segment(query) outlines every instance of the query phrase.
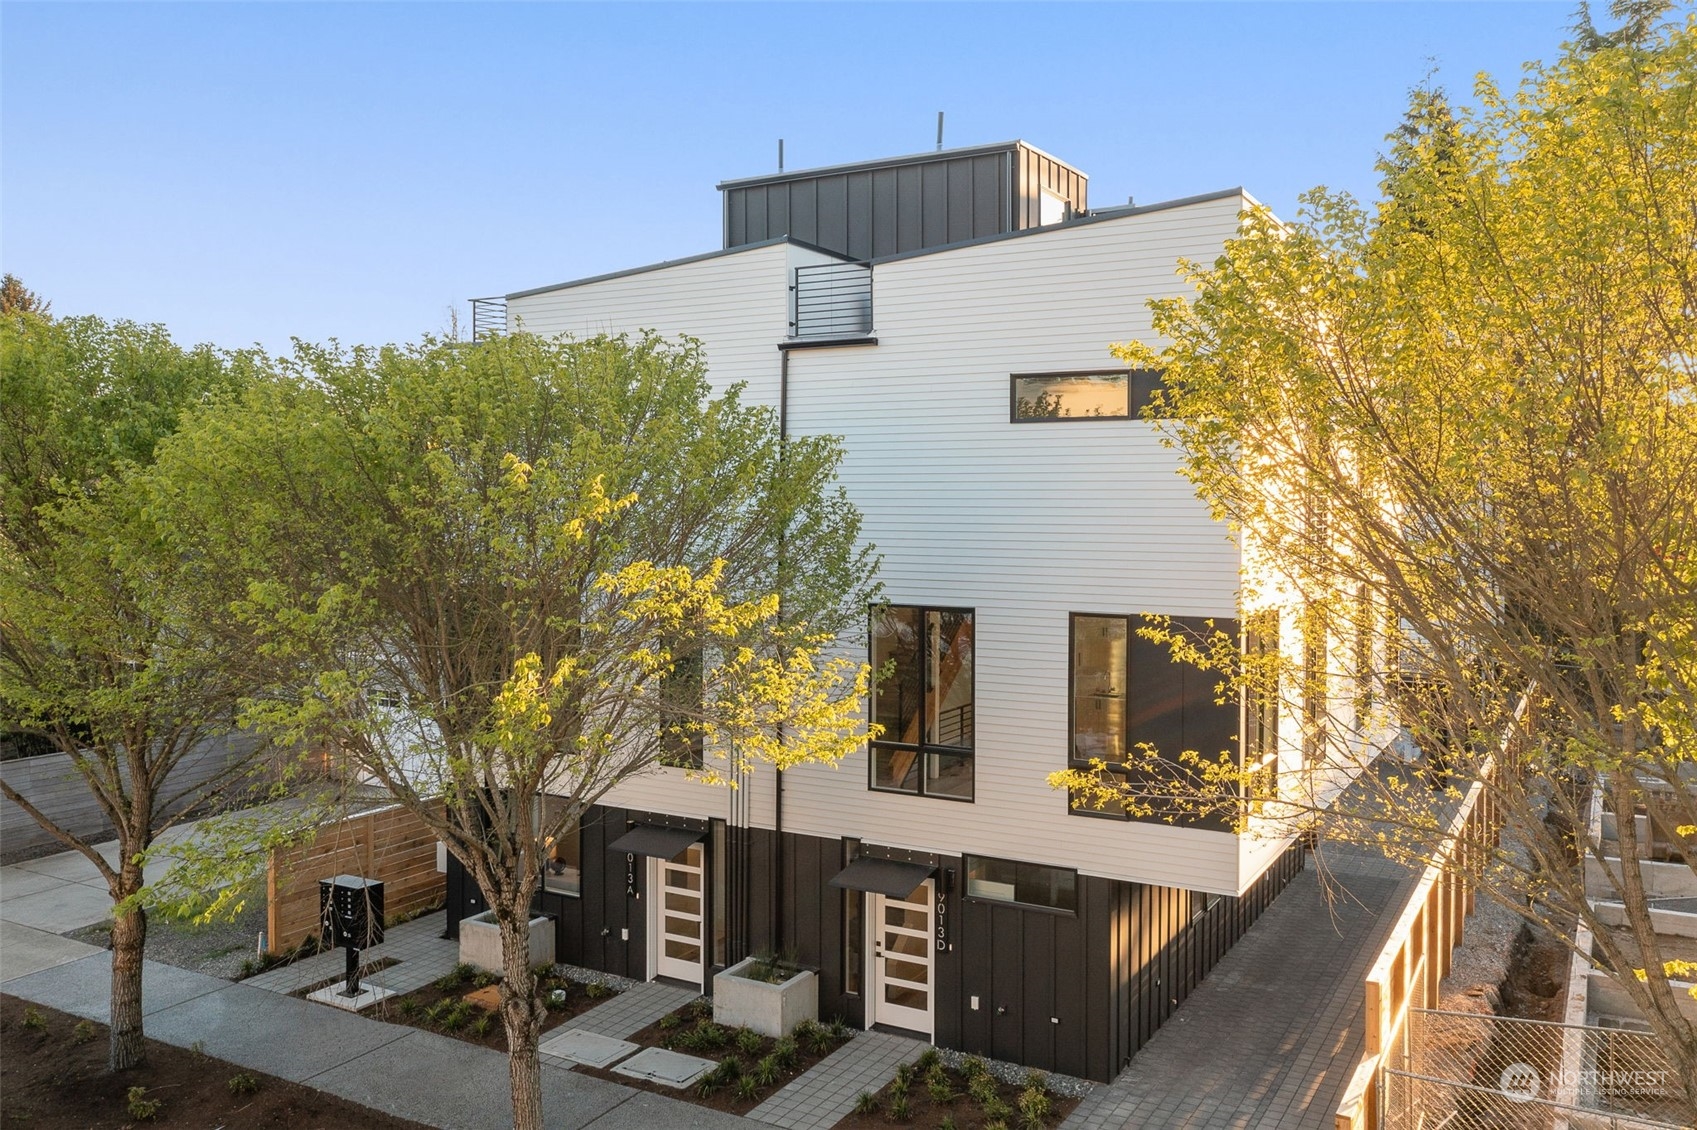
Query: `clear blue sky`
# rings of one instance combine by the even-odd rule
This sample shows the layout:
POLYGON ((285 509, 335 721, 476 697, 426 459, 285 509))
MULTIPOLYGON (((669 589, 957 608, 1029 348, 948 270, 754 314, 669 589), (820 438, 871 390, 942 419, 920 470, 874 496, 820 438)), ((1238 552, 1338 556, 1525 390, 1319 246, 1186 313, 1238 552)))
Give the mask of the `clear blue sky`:
POLYGON ((179 340, 285 347, 289 338, 396 341, 445 326, 448 307, 463 300, 711 250, 720 240, 719 180, 773 171, 780 136, 791 168, 925 151, 933 146, 936 111, 946 110, 948 146, 1022 138, 1086 170, 1093 204, 1155 201, 1240 185, 1288 216, 1300 192, 1319 183, 1372 197, 1375 159, 1414 85, 1432 68, 1455 95, 1468 95, 1479 70, 1514 84, 1525 61, 1555 57, 1575 2, 1491 4, 564 4, 36 4, 0 3, 0 264, 53 302, 55 311, 164 322, 179 340))

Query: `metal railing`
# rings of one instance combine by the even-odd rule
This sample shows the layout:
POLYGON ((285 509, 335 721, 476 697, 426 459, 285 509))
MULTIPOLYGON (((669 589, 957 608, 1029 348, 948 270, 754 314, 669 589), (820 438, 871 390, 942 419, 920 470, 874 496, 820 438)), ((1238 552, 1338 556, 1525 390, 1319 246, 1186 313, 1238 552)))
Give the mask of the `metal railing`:
POLYGON ((1440 1127, 1450 1130, 1654 1130, 1682 1126, 1683 1089, 1671 1060, 1649 1033, 1497 1016, 1412 1008, 1396 1044, 1384 1058, 1381 1126, 1386 1130, 1440 1127))
POLYGON ((507 329, 507 305, 505 297, 471 298, 471 332, 473 341, 481 341, 495 335, 505 333, 507 329))
POLYGON ((869 265, 856 263, 833 263, 797 267, 795 271, 793 335, 797 338, 822 338, 866 335, 872 331, 872 270, 869 265))

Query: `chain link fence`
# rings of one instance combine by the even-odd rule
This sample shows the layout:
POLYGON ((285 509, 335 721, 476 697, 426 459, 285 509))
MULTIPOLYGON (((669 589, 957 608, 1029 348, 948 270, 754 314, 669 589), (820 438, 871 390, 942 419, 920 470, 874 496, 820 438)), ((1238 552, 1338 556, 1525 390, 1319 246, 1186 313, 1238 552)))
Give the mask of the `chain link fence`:
POLYGON ((1577 1026, 1496 1016, 1412 1008, 1398 1043, 1384 1058, 1382 1125, 1390 1130, 1652 1130, 1688 1127, 1681 1080, 1650 1033, 1613 1028, 1577 1026))

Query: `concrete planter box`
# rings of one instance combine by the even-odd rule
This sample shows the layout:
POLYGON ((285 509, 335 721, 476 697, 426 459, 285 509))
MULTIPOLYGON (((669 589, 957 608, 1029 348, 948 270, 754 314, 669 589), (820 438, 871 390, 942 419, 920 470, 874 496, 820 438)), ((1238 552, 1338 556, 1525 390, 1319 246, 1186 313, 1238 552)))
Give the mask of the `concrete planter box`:
MULTIPOLYGON (((461 921, 459 927, 459 961, 496 974, 504 973, 503 953, 499 927, 490 910, 461 921)), ((530 919, 527 964, 532 967, 543 964, 553 964, 555 956, 555 933, 553 920, 545 915, 530 919)))
POLYGON ((779 1038, 789 1035, 804 1020, 818 1020, 818 980, 815 972, 803 970, 783 982, 773 984, 741 975, 757 962, 752 956, 715 975, 713 981, 713 1018, 716 1023, 729 1026, 743 1026, 768 1037, 779 1038))

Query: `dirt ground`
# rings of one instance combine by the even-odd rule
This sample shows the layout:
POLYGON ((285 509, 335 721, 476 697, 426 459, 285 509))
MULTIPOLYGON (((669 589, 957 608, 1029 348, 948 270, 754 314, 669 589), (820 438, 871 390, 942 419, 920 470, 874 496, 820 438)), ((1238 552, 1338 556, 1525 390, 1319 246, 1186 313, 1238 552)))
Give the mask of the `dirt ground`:
POLYGON ((1571 950, 1544 931, 1527 928, 1517 938, 1507 978, 1501 987, 1502 1015, 1534 1020, 1560 1022, 1564 1019, 1566 981, 1571 950))
MULTIPOLYGON (((1046 1103, 1046 1109, 1027 1112, 1021 1105, 1026 1086, 1008 1083, 978 1071, 974 1074, 988 1081, 974 1086, 966 1073, 950 1068, 928 1054, 906 1074, 906 1085, 900 1081, 904 1074, 900 1070, 873 1097, 875 1109, 850 1113, 833 1130, 885 1130, 896 1125, 914 1130, 938 1130, 945 1126, 968 1130, 991 1126, 1057 1126, 1078 1104, 1078 1098, 1065 1098, 1045 1091, 1038 1101, 1046 1103)), ((1040 1080, 1041 1072, 1030 1077, 1040 1080)))
MULTIPOLYGON (((506 1054, 507 1048, 505 1032, 499 1013, 499 988, 496 978, 465 966, 416 991, 384 1001, 365 1014, 374 1018, 436 1032, 506 1054)), ((599 986, 594 989, 563 976, 544 976, 541 987, 549 1010, 541 1028, 544 1035, 587 1010, 612 998, 617 993, 599 986)))
POLYGON ((311 1089, 185 1049, 147 1040, 147 1064, 134 1070, 113 1074, 106 1072, 107 1028, 46 1008, 30 1005, 8 995, 0 997, 0 1125, 5 1130, 117 1130, 145 1125, 202 1129, 213 1127, 304 1130, 423 1130, 420 1124, 386 1115, 311 1089), (139 1119, 129 1109, 133 1088, 145 1089, 139 1099, 160 1103, 152 1119, 139 1119))

